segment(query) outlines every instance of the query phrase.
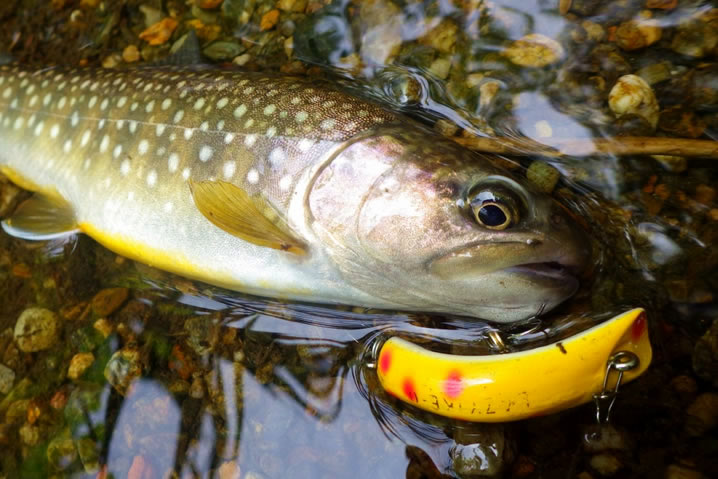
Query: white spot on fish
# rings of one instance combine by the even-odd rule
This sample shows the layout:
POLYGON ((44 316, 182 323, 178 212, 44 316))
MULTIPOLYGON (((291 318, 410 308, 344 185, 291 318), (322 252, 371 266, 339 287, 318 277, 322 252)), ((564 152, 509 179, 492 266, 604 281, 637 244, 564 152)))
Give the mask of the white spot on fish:
POLYGON ((306 153, 313 146, 315 142, 313 140, 304 138, 299 141, 298 146, 299 150, 304 153, 306 153))
POLYGON ((145 110, 147 113, 151 113, 152 112, 154 108, 155 102, 156 101, 152 100, 145 106, 145 110))
POLYGON ((189 179, 191 171, 190 168, 184 168, 182 172, 182 176, 184 180, 185 180, 189 179))
POLYGON ((154 187, 157 181, 157 173, 153 168, 148 174, 146 178, 147 185, 150 187, 154 187))
POLYGON ((60 126, 57 124, 56 124, 51 127, 50 134, 53 139, 56 138, 59 134, 60 130, 60 126))
POLYGON ((129 123, 129 130, 131 133, 135 133, 137 129, 137 125, 138 125, 137 121, 131 120, 129 123))
POLYGON ((24 118, 22 117, 17 117, 14 123, 14 129, 19 130, 23 127, 24 123, 24 118))
POLYGON ((136 111, 139 106, 138 102, 133 102, 130 107, 130 109, 132 112, 136 111))
POLYGON ((47 107, 51 102, 52 100, 52 95, 49 93, 48 93, 44 96, 43 101, 43 106, 47 107))
POLYGON ((129 159, 124 159, 121 164, 120 167, 120 173, 124 176, 125 176, 130 173, 131 167, 129 159))
POLYGON ((227 133, 224 138, 224 140, 225 144, 229 144, 233 141, 234 137, 234 134, 230 133, 227 133))
POLYGON ((188 140, 193 136, 194 131, 195 130, 191 128, 187 128, 185 129, 184 130, 184 137, 187 141, 188 140))
POLYGON ((116 160, 121 155, 122 151, 122 145, 117 144, 113 150, 113 156, 116 160))
POLYGON ((167 202, 163 205, 163 209, 166 213, 170 213, 173 209, 173 203, 171 202, 167 202))
POLYGON ((13 91, 14 90, 10 87, 8 87, 4 90, 3 94, 3 98, 8 98, 12 95, 13 91))
POLYGON ((135 194, 133 190, 129 191, 127 195, 127 199, 130 201, 133 201, 134 199, 135 194))
POLYGON ((244 141, 245 146, 249 148, 251 148, 255 143, 257 139, 257 135, 255 134, 250 134, 245 136, 244 141))
POLYGON ((218 109, 222 109, 223 108, 229 103, 229 99, 225 97, 217 101, 216 105, 218 109))
POLYGON ((254 123, 254 119, 251 119, 251 118, 247 120, 244 125, 244 128, 248 128, 252 126, 254 123))
POLYGON ((219 120, 216 127, 218 131, 219 130, 223 130, 225 125, 225 121, 223 120, 219 120))
POLYGON ((162 136, 166 128, 166 125, 161 123, 156 125, 156 136, 160 137, 161 136, 162 136))
POLYGON ((35 128, 34 131, 35 136, 40 136, 41 132, 42 133, 44 126, 44 122, 42 121, 40 121, 35 128))
POLYGON ((169 109, 172 104, 172 100, 168 98, 164 100, 161 105, 162 110, 166 110, 169 109))
POLYGON ((209 123, 207 120, 200 125, 200 130, 205 132, 209 130, 209 123))
POLYGON ((250 169, 247 175, 247 181, 251 184, 257 184, 259 180, 259 174, 257 170, 253 168, 251 169, 250 169))
POLYGON ((149 142, 145 139, 144 139, 139 142, 138 149, 138 153, 141 155, 145 155, 147 152, 149 148, 149 142))
POLYGON ((283 176, 279 182, 279 186, 280 190, 285 191, 286 191, 290 188, 292 179, 291 176, 287 175, 283 176))
POLYGON ((229 179, 233 176, 234 176, 236 169, 236 163, 233 161, 226 161, 223 167, 223 174, 225 179, 229 179))
POLYGON ((237 118, 241 118, 247 111, 247 107, 243 104, 237 107, 234 111, 233 115, 237 118))
POLYGON ((95 105, 97 101, 97 97, 96 96, 92 96, 89 101, 88 103, 88 107, 91 108, 93 108, 95 105))
POLYGON ((106 152, 109 147, 110 142, 110 138, 107 134, 103 136, 103 137, 100 144, 100 152, 102 153, 106 152))
POLYGON ((179 165, 179 157, 177 153, 171 153, 168 159, 168 170, 172 173, 176 172, 177 169, 179 165))
POLYGON ((204 98, 200 98, 196 100, 196 101, 193 108, 196 110, 198 110, 202 109, 205 104, 205 100, 204 98))
POLYGON ((109 104, 109 100, 110 99, 106 98, 101 102, 100 107, 102 110, 106 110, 108 108, 109 104))
POLYGON ((175 114, 173 119, 174 123, 179 123, 182 119, 184 116, 184 110, 178 110, 175 114))
POLYGON ((71 126, 76 127, 79 122, 79 113, 76 111, 74 111, 71 116, 71 126))
POLYGON ((295 119, 297 123, 301 123, 305 121, 308 117, 308 113, 305 111, 300 111, 295 115, 295 119))
POLYGON ((124 106, 127 102, 127 97, 123 96, 119 98, 117 102, 117 106, 120 108, 124 107, 124 106))
POLYGON ((214 151, 211 147, 207 145, 203 145, 200 149, 199 153, 199 157, 200 161, 205 162, 206 162, 211 159, 214 153, 214 151))
POLYGON ((72 142, 69 138, 68 140, 66 140, 63 146, 63 150, 66 154, 71 152, 72 146, 72 142))
POLYGON ((273 149, 270 153, 268 158, 273 167, 277 167, 281 165, 285 161, 286 157, 285 151, 282 148, 278 147, 273 149))
POLYGON ((166 148, 163 146, 162 146, 158 148, 156 152, 156 155, 160 157, 164 156, 166 152, 166 148))
POLYGON ((62 96, 58 102, 58 109, 63 109, 65 106, 67 101, 67 97, 62 96))
POLYGON ((84 170, 88 170, 91 165, 91 161, 90 158, 86 158, 83 163, 83 168, 84 170))
POLYGON ((266 136, 270 138, 275 136, 277 131, 276 127, 272 126, 271 126, 267 129, 266 134, 266 136))
POLYGON ((88 144, 89 141, 91 136, 91 132, 90 130, 86 130, 83 134, 81 140, 81 146, 84 147, 88 144))
POLYGON ((29 103, 29 107, 33 107, 37 102, 38 101, 38 97, 37 95, 33 95, 30 99, 29 103))
POLYGON ((272 104, 270 104, 266 106, 263 111, 264 115, 267 116, 272 115, 276 110, 276 105, 272 104))
POLYGON ((325 120, 320 123, 320 128, 323 130, 328 130, 332 129, 335 125, 337 120, 333 119, 330 118, 325 120))

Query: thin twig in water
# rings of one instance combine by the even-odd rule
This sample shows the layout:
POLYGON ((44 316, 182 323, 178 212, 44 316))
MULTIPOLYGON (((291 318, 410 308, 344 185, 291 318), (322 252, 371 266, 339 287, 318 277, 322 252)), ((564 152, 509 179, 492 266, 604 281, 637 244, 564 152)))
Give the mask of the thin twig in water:
POLYGON ((541 143, 531 139, 525 138, 520 139, 503 137, 485 138, 452 138, 457 142, 471 149, 483 152, 514 155, 539 155, 552 157, 569 156, 587 156, 599 154, 622 155, 667 155, 718 159, 718 141, 702 140, 678 138, 654 137, 625 137, 586 139, 550 139, 550 145, 541 143))

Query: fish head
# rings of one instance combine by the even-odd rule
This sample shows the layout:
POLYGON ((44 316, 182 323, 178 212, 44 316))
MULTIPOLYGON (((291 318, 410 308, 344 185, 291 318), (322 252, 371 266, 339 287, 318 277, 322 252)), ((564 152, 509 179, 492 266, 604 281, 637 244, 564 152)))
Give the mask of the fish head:
POLYGON ((579 285, 578 276, 590 261, 590 247, 584 232, 551 196, 539 193, 530 186, 491 164, 486 158, 475 154, 452 142, 420 132, 383 132, 349 143, 317 173, 308 195, 311 224, 324 249, 351 284, 368 293, 409 308, 473 316, 496 322, 520 321, 552 309, 575 293, 579 285))

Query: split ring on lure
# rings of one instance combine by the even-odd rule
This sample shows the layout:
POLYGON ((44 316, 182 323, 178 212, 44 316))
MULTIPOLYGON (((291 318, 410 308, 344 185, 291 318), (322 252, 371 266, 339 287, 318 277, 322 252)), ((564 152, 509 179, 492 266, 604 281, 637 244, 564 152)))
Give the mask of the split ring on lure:
POLYGON ((617 371, 610 371, 607 379, 607 359, 622 351, 633 353, 639 359, 636 367, 622 373, 621 383, 631 381, 643 373, 651 363, 652 351, 648 336, 646 314, 642 308, 636 308, 561 341, 526 351, 504 354, 477 356, 461 356, 433 352, 400 338, 391 338, 381 345, 378 356, 377 369, 379 380, 385 390, 392 395, 419 408, 447 417, 478 422, 505 422, 549 414, 590 401, 605 389, 606 383, 613 386, 619 380, 617 371))

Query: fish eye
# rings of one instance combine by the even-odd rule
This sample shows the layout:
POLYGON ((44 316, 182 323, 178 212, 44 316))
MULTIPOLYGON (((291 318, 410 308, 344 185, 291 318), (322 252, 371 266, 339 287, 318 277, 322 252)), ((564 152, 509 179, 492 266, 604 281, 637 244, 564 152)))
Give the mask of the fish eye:
POLYGON ((473 218, 482 226, 489 229, 498 230, 504 230, 518 222, 518 211, 512 196, 499 190, 481 190, 470 195, 470 205, 473 218))

